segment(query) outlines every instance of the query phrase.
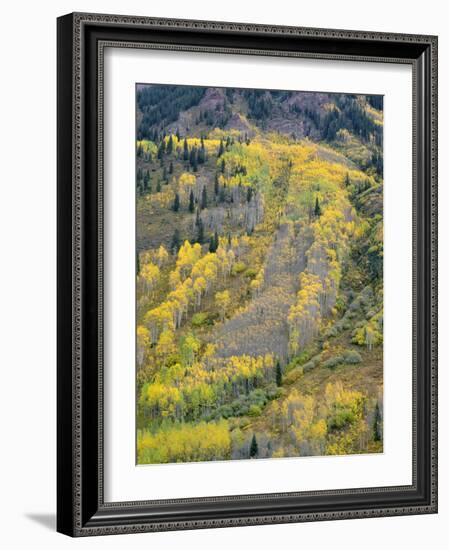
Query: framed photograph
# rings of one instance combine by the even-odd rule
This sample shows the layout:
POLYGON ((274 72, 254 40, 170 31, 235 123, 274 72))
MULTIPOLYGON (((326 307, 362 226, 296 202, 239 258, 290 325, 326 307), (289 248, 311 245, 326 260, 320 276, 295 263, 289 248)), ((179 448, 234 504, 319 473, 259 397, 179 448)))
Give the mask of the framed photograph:
POLYGON ((437 512, 437 37, 78 13, 58 18, 58 532, 79 536, 429 513, 437 512))

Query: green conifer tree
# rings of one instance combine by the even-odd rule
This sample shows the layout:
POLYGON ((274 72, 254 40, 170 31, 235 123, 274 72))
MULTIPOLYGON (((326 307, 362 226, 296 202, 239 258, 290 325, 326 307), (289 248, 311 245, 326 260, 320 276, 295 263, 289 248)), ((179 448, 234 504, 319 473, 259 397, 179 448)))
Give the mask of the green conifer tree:
POLYGON ((314 210, 314 214, 317 218, 318 217, 321 215, 321 209, 319 201, 318 196, 316 198, 314 210))
POLYGON ((216 197, 219 193, 219 185, 218 174, 215 174, 214 185, 214 193, 216 197))
POLYGON ((254 433, 253 435, 250 446, 250 450, 249 454, 250 458, 254 458, 257 457, 259 451, 256 436, 254 433))
POLYGON ((189 206, 188 208, 190 213, 193 213, 195 209, 195 204, 193 191, 190 191, 189 200, 189 206))
POLYGON ((276 376, 276 382, 277 386, 281 386, 282 384, 282 371, 281 366, 279 360, 277 360, 276 364, 276 368, 275 372, 276 376))
POLYGON ((201 244, 204 242, 204 226, 202 221, 200 217, 198 220, 197 227, 197 241, 200 245, 201 244))
POLYGON ((172 237, 171 243, 170 247, 173 253, 177 253, 180 247, 180 235, 179 230, 180 229, 176 228, 172 237))
POLYGON ((177 194, 176 192, 173 204, 173 210, 174 212, 178 212, 180 207, 180 200, 178 192, 177 194))
POLYGON ((168 139, 166 150, 167 154, 172 154, 173 150, 173 138, 171 134, 170 133, 169 141, 168 139))
POLYGON ((207 208, 207 191, 206 186, 204 186, 202 191, 201 198, 201 204, 200 202, 201 209, 203 209, 207 208))

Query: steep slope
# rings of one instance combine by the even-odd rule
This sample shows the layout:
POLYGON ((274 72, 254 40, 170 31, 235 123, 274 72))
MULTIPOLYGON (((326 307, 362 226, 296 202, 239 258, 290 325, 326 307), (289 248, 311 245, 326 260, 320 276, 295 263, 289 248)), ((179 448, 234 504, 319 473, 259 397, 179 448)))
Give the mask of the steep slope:
POLYGON ((137 191, 137 330, 138 463, 378 452, 382 449, 382 249, 381 104, 372 97, 268 91, 140 87, 138 92, 137 191))

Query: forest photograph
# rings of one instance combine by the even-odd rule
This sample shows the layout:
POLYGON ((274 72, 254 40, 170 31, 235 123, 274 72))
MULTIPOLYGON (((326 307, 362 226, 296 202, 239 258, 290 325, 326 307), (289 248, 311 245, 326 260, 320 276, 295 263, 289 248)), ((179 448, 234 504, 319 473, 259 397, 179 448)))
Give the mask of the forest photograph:
POLYGON ((372 95, 151 84, 137 84, 136 97, 136 233, 136 463, 151 464, 383 453, 383 96, 372 95))

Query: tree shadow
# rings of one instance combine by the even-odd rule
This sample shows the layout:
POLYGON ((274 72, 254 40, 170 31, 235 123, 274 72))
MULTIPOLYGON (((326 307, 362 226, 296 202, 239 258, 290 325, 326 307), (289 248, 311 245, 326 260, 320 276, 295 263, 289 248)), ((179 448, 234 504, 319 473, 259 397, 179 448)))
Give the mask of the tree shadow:
POLYGON ((24 516, 33 521, 41 525, 50 530, 55 531, 56 529, 56 513, 28 513, 24 516))

